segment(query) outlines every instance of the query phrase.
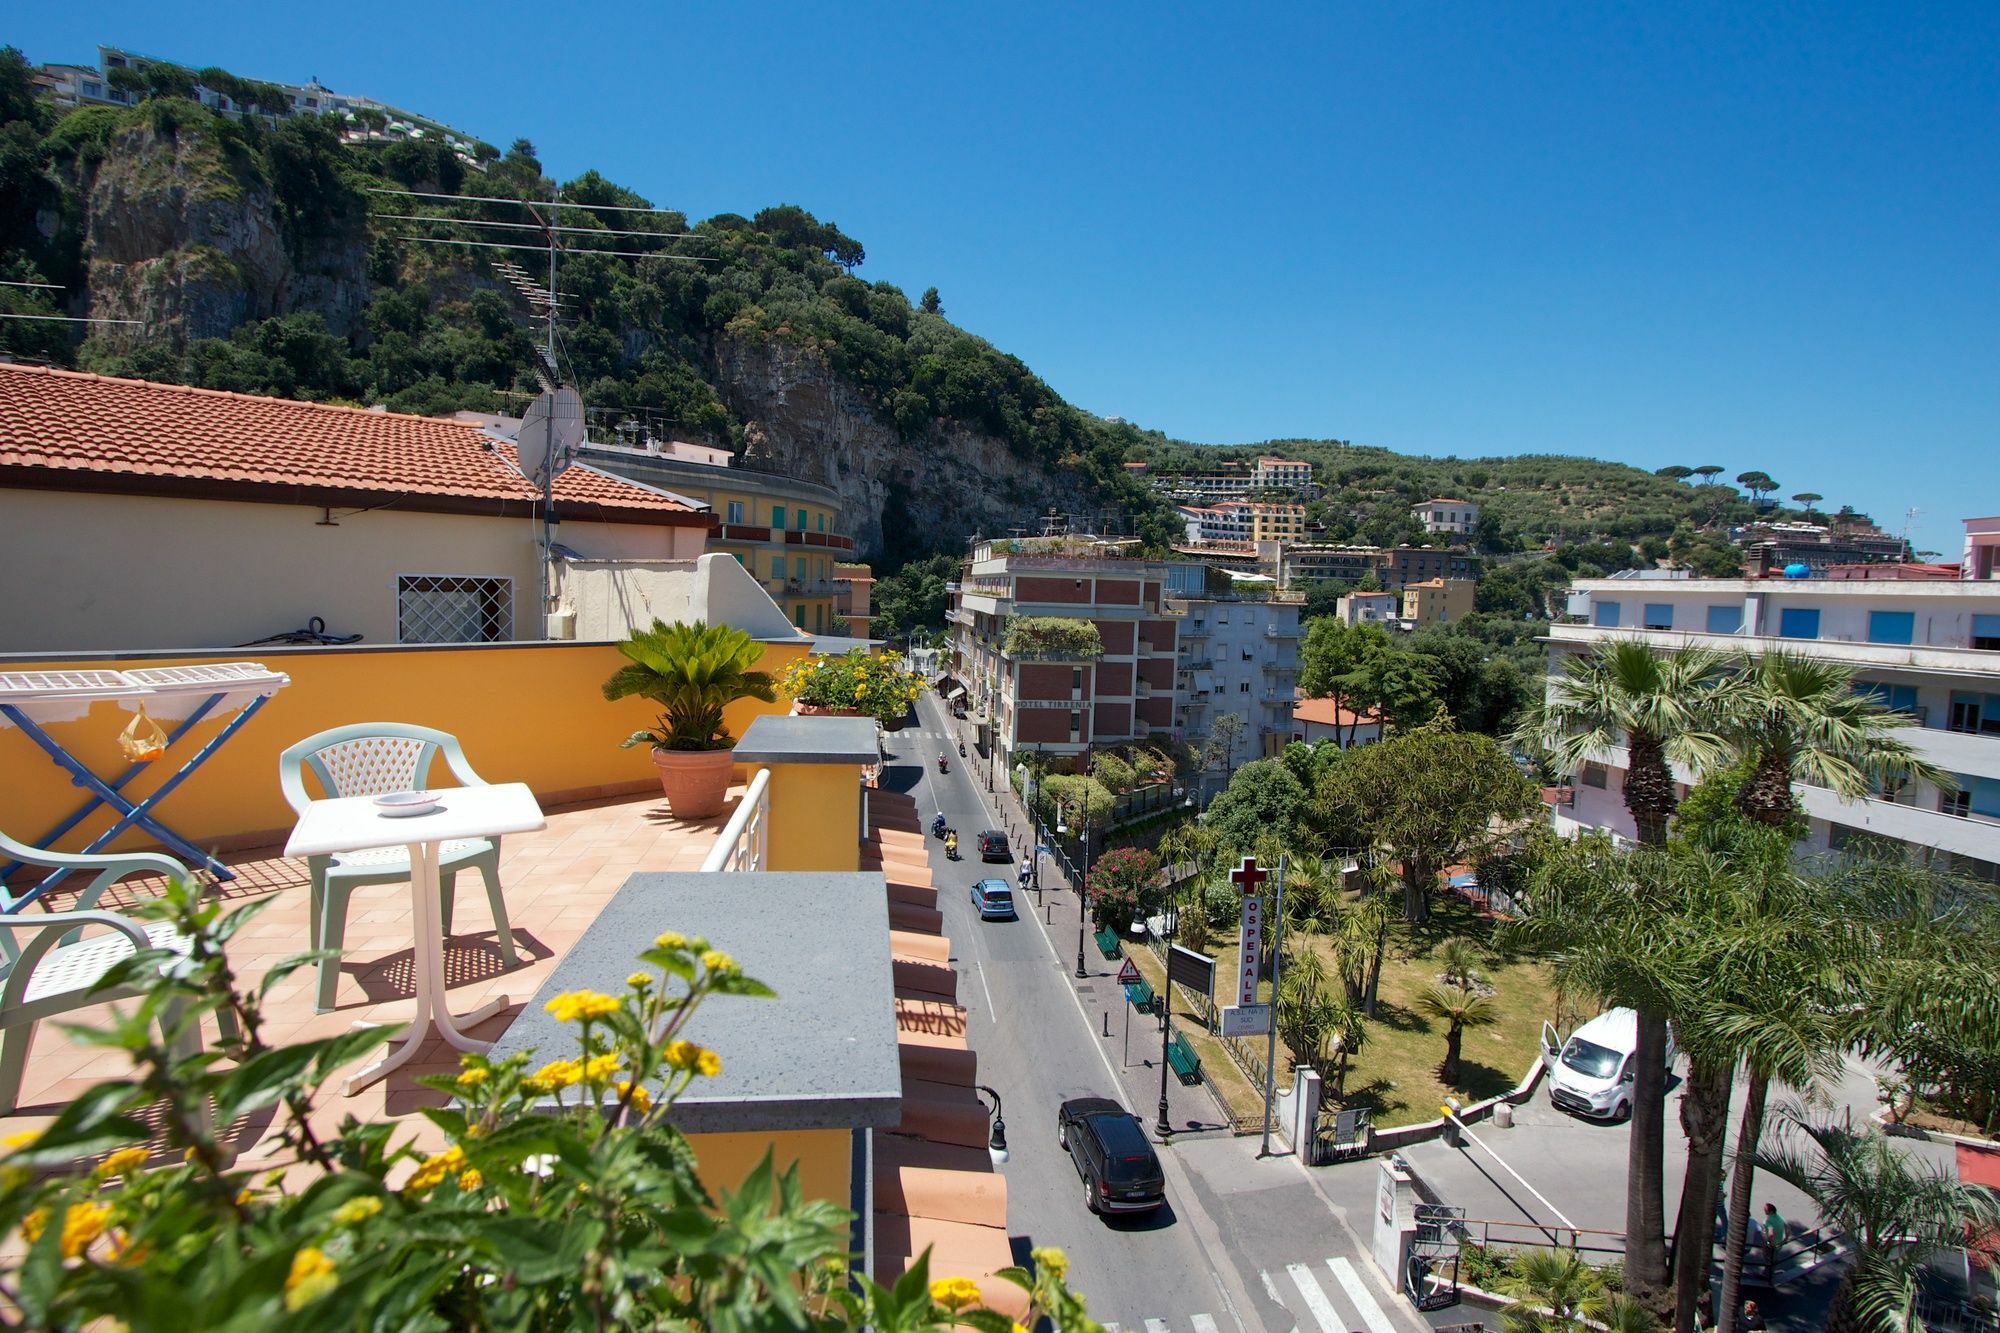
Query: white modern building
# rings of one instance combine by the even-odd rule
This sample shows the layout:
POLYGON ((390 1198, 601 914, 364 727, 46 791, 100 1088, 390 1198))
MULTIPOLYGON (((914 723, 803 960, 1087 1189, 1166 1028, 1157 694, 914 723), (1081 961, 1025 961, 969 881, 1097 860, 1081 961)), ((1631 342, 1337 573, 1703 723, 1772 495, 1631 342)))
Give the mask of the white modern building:
POLYGON ((1349 626, 1370 623, 1393 626, 1400 616, 1403 598, 1399 593, 1383 591, 1374 593, 1356 592, 1345 594, 1336 600, 1336 616, 1349 626))
POLYGON ((1267 456, 1256 459, 1252 475, 1254 489, 1282 489, 1302 491, 1311 485, 1313 469, 1309 462, 1267 456))
POLYGON ((1448 533, 1460 535, 1470 535, 1476 527, 1480 509, 1479 504, 1456 498, 1432 498, 1413 507, 1411 514, 1421 525, 1426 533, 1448 533))
POLYGON ((1300 617, 1304 599, 1170 598, 1166 607, 1178 617, 1176 733, 1197 744, 1208 735, 1217 717, 1234 713, 1242 722, 1230 765, 1279 754, 1292 737, 1292 712, 1299 669, 1300 617))
MULTIPOLYGON (((1751 656, 1779 650, 1832 659, 1858 668, 1857 685, 1915 720, 1906 737, 1922 756, 1955 776, 1955 790, 1912 784, 1848 803, 1817 787, 1799 787, 1800 804, 1810 821, 1809 848, 1832 849, 1881 838, 1937 851, 1960 872, 2000 883, 2000 579, 1990 574, 1951 582, 1800 579, 1589 580, 1573 585, 1569 609, 1580 621, 1550 627, 1551 672, 1560 671, 1563 659, 1613 637, 1635 638, 1668 650, 1697 646, 1751 656)), ((1559 831, 1601 827, 1630 838, 1635 833, 1622 799, 1624 752, 1615 749, 1584 768, 1559 794, 1554 817, 1559 831)), ((1992 545, 2000 545, 2000 523, 1994 523, 1992 545)))

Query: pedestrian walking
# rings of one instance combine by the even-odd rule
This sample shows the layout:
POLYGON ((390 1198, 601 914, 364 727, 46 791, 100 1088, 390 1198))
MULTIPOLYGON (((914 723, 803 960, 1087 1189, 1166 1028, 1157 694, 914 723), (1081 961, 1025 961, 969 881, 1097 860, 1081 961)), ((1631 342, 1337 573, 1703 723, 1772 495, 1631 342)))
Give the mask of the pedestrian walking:
POLYGON ((1028 887, 1032 872, 1032 860, 1024 855, 1018 870, 1018 883, 1021 890, 1025 891, 1028 887))
POLYGON ((1766 1252, 1766 1284, 1773 1282, 1779 1252, 1788 1237, 1788 1224, 1774 1204, 1768 1202, 1764 1205, 1762 1221, 1759 1225, 1766 1252))
POLYGON ((1748 1331, 1758 1331, 1767 1330, 1768 1326, 1757 1304, 1754 1299, 1745 1301, 1743 1305, 1739 1327, 1748 1331))

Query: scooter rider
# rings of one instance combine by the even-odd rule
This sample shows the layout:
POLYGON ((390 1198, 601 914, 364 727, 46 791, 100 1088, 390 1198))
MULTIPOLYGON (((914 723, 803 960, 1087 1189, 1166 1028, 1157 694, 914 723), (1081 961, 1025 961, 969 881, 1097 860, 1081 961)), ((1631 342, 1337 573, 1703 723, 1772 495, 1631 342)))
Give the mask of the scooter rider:
POLYGON ((963 758, 966 756, 966 747, 964 741, 961 739, 958 743, 958 752, 960 757, 963 758))
POLYGON ((941 838, 945 835, 947 824, 945 815, 941 811, 936 814, 932 826, 932 836, 941 838))
POLYGON ((942 753, 938 757, 938 766, 940 774, 948 772, 948 760, 942 753))
POLYGON ((945 848, 948 859, 955 861, 958 859, 958 838, 955 828, 946 832, 945 839, 945 848))

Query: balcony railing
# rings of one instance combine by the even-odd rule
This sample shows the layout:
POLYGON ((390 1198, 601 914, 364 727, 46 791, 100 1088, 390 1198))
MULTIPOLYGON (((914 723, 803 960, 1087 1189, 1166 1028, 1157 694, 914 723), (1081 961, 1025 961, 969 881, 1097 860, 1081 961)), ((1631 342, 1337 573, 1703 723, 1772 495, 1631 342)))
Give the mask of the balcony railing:
POLYGON ((851 550, 855 543, 851 536, 838 533, 827 533, 792 529, 784 531, 783 539, 786 544, 828 547, 846 550, 851 550))
POLYGON ((1300 630, 1296 627, 1287 627, 1274 624, 1265 626, 1265 637, 1272 639, 1294 639, 1300 637, 1300 630))
POLYGON ((722 831, 701 868, 702 872, 755 872, 763 869, 768 853, 769 795, 770 769, 760 768, 753 777, 736 810, 722 831))

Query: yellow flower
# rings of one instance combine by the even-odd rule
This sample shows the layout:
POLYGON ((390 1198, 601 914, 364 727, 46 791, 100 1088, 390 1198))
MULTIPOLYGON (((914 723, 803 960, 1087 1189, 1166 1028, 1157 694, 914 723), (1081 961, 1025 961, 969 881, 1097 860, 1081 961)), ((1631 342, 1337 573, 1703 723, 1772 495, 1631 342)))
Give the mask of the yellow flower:
POLYGON ((728 953, 711 949, 702 953, 701 960, 703 967, 712 973, 729 974, 737 971, 737 963, 728 953))
POLYGON ((84 1202, 69 1206, 64 1217, 60 1244, 62 1256, 66 1258, 77 1258, 104 1230, 112 1210, 108 1203, 84 1202))
POLYGON ((234 1199, 235 1206, 241 1207, 255 1201, 257 1196, 253 1188, 246 1186, 239 1189, 234 1199))
POLYGON ((591 1057, 582 1066, 582 1081, 592 1086, 600 1086, 607 1082, 616 1071, 620 1056, 614 1052, 591 1057))
POLYGON ((663 1057, 671 1068, 695 1072, 705 1077, 713 1077, 721 1071, 721 1062, 717 1054, 684 1039, 670 1044, 663 1057))
POLYGON ((545 1009, 556 1017, 559 1022, 569 1022, 607 1017, 620 1009, 620 1002, 614 997, 590 990, 580 990, 558 995, 545 1004, 545 1009))
POLYGON ((699 1052, 695 1068, 697 1073, 704 1077, 716 1077, 721 1071, 722 1065, 719 1057, 715 1052, 705 1049, 699 1052))
POLYGON ((614 1090, 622 1100, 629 1101, 630 1106, 641 1113, 649 1111, 652 1105, 651 1097, 646 1088, 629 1081, 619 1081, 614 1086, 614 1090))
POLYGON ((41 1130, 29 1130, 10 1133, 0 1139, 0 1144, 11 1151, 18 1150, 32 1145, 40 1138, 41 1130))
POLYGON ((348 1201, 333 1212, 332 1219, 335 1224, 341 1226, 356 1226, 381 1212, 383 1205, 379 1199, 364 1195, 348 1201))
POLYGON ((980 1301, 980 1291, 975 1283, 962 1276, 933 1281, 929 1291, 933 1300, 954 1312, 980 1301))
POLYGON ((1038 1269, 1047 1272, 1059 1281, 1065 1276, 1067 1268, 1067 1257, 1062 1249, 1050 1246, 1032 1248, 1031 1258, 1038 1269))
POLYGON ((651 974, 641 971, 628 974, 627 985, 636 990, 643 991, 653 986, 654 980, 651 974))
POLYGON ((678 932, 666 931, 655 937, 654 943, 655 947, 666 949, 681 949, 687 947, 688 942, 686 937, 678 932))
POLYGON ((295 1253, 285 1284, 284 1304, 288 1311, 295 1311, 333 1290, 337 1285, 335 1263, 316 1247, 304 1247, 295 1253))
POLYGON ((38 1241, 47 1223, 47 1210, 43 1208, 36 1208, 23 1217, 20 1227, 23 1237, 31 1244, 38 1241))
POLYGON ((465 1169, 465 1158, 462 1148, 454 1144, 444 1152, 426 1159, 412 1176, 405 1188, 409 1191, 416 1192, 433 1188, 447 1176, 455 1176, 465 1169))
POLYGON ((483 1176, 477 1168, 466 1168, 458 1174, 457 1182, 461 1190, 470 1191, 478 1189, 483 1182, 483 1176))
POLYGON ((576 1059, 568 1058, 549 1062, 523 1080, 523 1086, 533 1092, 548 1093, 573 1085, 582 1077, 582 1063, 576 1059))
POLYGON ((131 1147, 113 1152, 96 1167, 94 1173, 100 1179, 128 1176, 146 1163, 150 1155, 147 1149, 140 1147, 131 1147))
POLYGON ((489 1078, 489 1070, 485 1068, 466 1068, 456 1079, 456 1084, 462 1088, 470 1089, 484 1083, 489 1078))

